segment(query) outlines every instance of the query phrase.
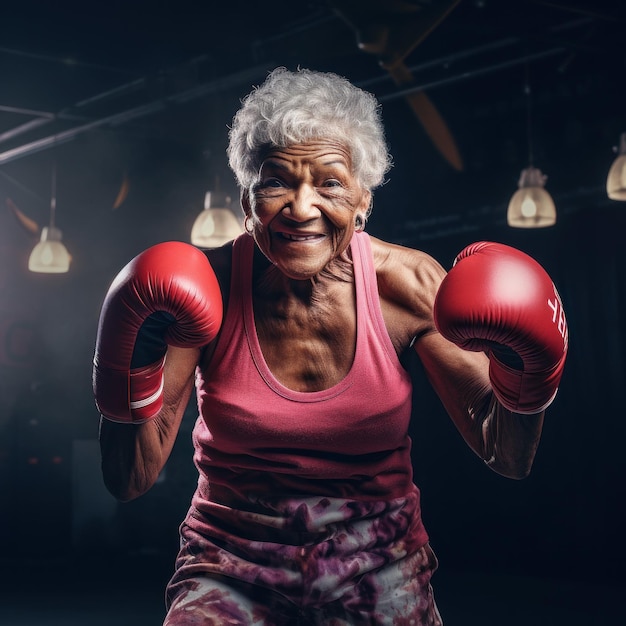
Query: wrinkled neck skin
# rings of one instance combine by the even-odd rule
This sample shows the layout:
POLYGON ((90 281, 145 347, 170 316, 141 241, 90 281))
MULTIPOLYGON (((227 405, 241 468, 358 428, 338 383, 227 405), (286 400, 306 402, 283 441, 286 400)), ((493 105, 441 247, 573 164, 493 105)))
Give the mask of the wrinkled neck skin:
POLYGON ((263 300, 272 298, 279 299, 292 296, 305 304, 315 304, 321 301, 340 284, 353 283, 353 262, 347 249, 329 263, 321 272, 305 280, 298 280, 290 278, 281 272, 255 245, 253 279, 253 291, 256 297, 261 296, 263 300))

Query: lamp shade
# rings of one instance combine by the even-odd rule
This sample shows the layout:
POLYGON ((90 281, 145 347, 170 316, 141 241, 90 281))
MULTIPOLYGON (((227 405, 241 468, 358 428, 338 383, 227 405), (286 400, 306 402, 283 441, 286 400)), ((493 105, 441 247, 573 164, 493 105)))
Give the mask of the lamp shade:
POLYGON ((626 133, 622 133, 620 140, 619 153, 611 167, 607 179, 606 188, 608 197, 613 200, 622 201, 626 201, 626 133))
POLYGON ((531 166, 522 171, 519 182, 519 188, 513 195, 509 203, 507 214, 507 222, 509 226, 520 228, 539 228, 554 225, 556 221, 556 210, 555 205, 550 195, 544 188, 546 178, 540 170, 531 166))
POLYGON ((70 256, 67 250, 61 241, 61 232, 58 228, 52 227, 43 227, 40 242, 35 246, 30 255, 28 265, 28 269, 33 272, 42 273, 63 273, 68 272, 70 263, 70 256))
MULTIPOLYGON (((220 200, 219 194, 208 192, 205 196, 205 208, 196 218, 191 231, 191 243, 202 248, 216 248, 232 240, 243 232, 241 225, 231 210, 222 206, 214 206, 213 203, 220 200)), ((231 199, 226 195, 222 203, 229 204, 231 199)))

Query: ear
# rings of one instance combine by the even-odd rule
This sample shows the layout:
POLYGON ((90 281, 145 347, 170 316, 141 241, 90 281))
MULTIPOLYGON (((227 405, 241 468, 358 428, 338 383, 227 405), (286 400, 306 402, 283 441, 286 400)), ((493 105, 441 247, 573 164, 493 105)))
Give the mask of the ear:
POLYGON ((369 216, 371 208, 372 196, 371 191, 366 189, 362 193, 362 197, 359 203, 358 212, 361 212, 365 217, 369 216))
POLYGON ((249 191, 246 189, 241 189, 240 200, 241 206, 246 217, 251 215, 252 211, 250 201, 249 191))

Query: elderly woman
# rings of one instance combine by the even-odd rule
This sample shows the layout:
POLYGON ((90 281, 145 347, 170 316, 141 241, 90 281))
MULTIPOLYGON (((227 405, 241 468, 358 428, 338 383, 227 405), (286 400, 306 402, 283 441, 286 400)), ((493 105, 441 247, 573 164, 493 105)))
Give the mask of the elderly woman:
POLYGON ((493 470, 518 479, 529 473, 541 433, 544 411, 556 393, 566 353, 567 331, 560 301, 548 276, 532 259, 512 248, 483 241, 465 249, 448 275, 428 254, 377 240, 364 232, 374 188, 381 184, 390 162, 376 100, 338 75, 277 69, 244 100, 230 131, 229 160, 240 187, 246 233, 222 248, 203 252, 183 242, 158 243, 131 261, 114 280, 103 305, 94 360, 94 389, 100 413, 103 472, 107 488, 122 501, 138 497, 154 484, 170 453, 195 383, 199 414, 192 436, 199 481, 180 531, 181 547, 167 592, 167 625, 216 624, 442 624, 429 581, 437 565, 421 516, 419 491, 413 482, 408 427, 412 412, 410 379, 398 357, 414 349, 445 408, 469 445, 493 470))

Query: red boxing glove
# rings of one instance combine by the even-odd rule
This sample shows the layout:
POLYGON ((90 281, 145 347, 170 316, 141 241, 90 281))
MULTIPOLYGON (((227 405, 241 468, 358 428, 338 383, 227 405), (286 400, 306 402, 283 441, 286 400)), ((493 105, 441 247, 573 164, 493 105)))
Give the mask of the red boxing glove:
POLYGON ((457 256, 453 267, 441 283, 434 305, 434 322, 442 335, 465 350, 487 352, 490 362, 489 375, 495 395, 504 407, 514 412, 531 414, 544 410, 555 397, 564 367, 568 344, 568 330, 561 300, 552 281, 543 268, 534 259, 514 248, 493 242, 478 242, 467 247, 457 256))
POLYGON ((94 358, 93 383, 96 404, 103 417, 113 421, 127 423, 142 423, 154 417, 162 408, 163 370, 167 345, 182 347, 202 347, 215 338, 222 322, 222 301, 218 281, 205 254, 193 246, 182 242, 166 242, 154 246, 139 254, 125 266, 112 283, 105 298, 100 317, 94 358))

